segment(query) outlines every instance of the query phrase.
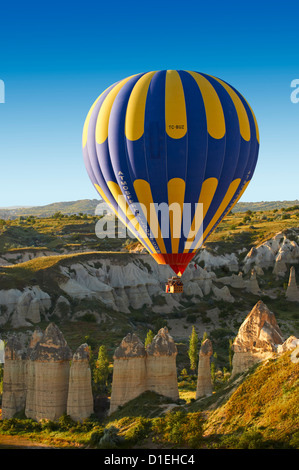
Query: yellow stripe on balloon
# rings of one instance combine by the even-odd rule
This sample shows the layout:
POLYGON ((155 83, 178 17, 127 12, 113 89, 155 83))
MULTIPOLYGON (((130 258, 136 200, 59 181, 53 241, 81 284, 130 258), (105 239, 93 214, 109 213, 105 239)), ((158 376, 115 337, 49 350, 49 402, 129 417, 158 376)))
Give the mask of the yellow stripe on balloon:
POLYGON ((172 178, 168 183, 168 195, 169 215, 171 234, 172 253, 178 253, 179 249, 179 244, 180 240, 183 210, 186 184, 184 180, 180 178, 172 178), (173 207, 170 206, 173 204, 173 207))
POLYGON ((188 253, 194 240, 196 235, 195 231, 197 218, 202 215, 202 221, 203 221, 212 201, 218 185, 218 181, 217 178, 212 177, 207 179, 203 182, 200 194, 198 201, 198 206, 196 209, 195 213, 189 233, 188 237, 185 243, 185 246, 184 253, 188 253))
POLYGON ((216 80, 223 86, 230 96, 233 102, 236 109, 239 121, 240 130, 241 136, 242 136, 244 140, 249 141, 251 136, 250 125, 249 119, 245 108, 241 100, 234 90, 231 87, 221 80, 215 77, 211 77, 216 80))
POLYGON ((219 207, 211 221, 208 226, 205 230, 202 236, 196 245, 196 246, 193 251, 196 251, 201 245, 202 244, 205 237, 207 235, 218 220, 223 214, 227 208, 236 192, 240 183, 241 179, 240 178, 233 180, 229 187, 219 207))
POLYGON ((102 144, 108 138, 108 134, 109 120, 112 107, 117 95, 121 89, 134 75, 133 75, 125 79, 124 79, 116 85, 114 87, 107 95, 103 102, 98 114, 95 133, 97 143, 102 144))
POLYGON ((183 86, 178 72, 174 70, 167 70, 166 74, 165 95, 165 120, 166 132, 168 136, 174 139, 179 139, 185 136, 187 129, 187 118, 185 100, 183 86))
MULTIPOLYGON (((127 226, 127 224, 124 218, 116 211, 114 207, 110 202, 101 188, 98 184, 95 184, 95 187, 101 196, 105 201, 107 204, 113 211, 117 217, 118 218, 119 218, 124 225, 127 226)), ((139 237, 134 234, 139 241, 140 243, 144 245, 142 241, 139 237)), ((156 250, 154 250, 154 253, 156 253, 156 250)), ((148 248, 146 247, 145 247, 146 249, 148 248)))
MULTIPOLYGON (((150 240, 140 225, 135 216, 132 212, 124 197, 120 187, 117 183, 108 180, 107 184, 110 191, 115 200, 126 217, 131 223, 135 229, 140 235, 142 240, 143 238, 151 248, 155 254, 157 253, 156 249, 155 249, 150 240)), ((137 237, 138 240, 143 244, 141 240, 137 237)), ((122 223, 127 226, 126 222, 122 223)))
POLYGON ((188 71, 189 74, 193 77, 197 84, 199 88, 203 98, 205 109, 207 121, 207 129, 210 136, 216 139, 220 139, 224 137, 226 130, 225 120, 222 105, 217 93, 214 88, 211 84, 205 77, 200 74, 196 72, 188 71))
POLYGON ((150 186, 148 182, 142 179, 138 179, 134 181, 134 187, 139 203, 144 205, 146 210, 146 218, 150 228, 157 228, 157 235, 155 232, 155 238, 158 246, 159 246, 161 253, 166 253, 166 250, 162 235, 160 226, 154 205, 154 203, 150 186))
POLYGON ((125 134, 128 139, 132 141, 138 140, 144 133, 144 121, 146 102, 148 90, 152 78, 156 72, 148 72, 139 79, 135 85, 131 93, 128 103, 126 112, 125 129, 125 134))
POLYGON ((99 185, 95 183, 95 187, 96 189, 107 204, 113 211, 116 215, 118 215, 114 207, 110 202, 108 198, 106 196, 104 192, 99 185))
POLYGON ((83 129, 82 140, 82 144, 83 148, 86 146, 87 142, 88 132, 88 128, 91 116, 94 109, 97 103, 106 90, 95 100, 95 101, 89 111, 85 120, 83 129))

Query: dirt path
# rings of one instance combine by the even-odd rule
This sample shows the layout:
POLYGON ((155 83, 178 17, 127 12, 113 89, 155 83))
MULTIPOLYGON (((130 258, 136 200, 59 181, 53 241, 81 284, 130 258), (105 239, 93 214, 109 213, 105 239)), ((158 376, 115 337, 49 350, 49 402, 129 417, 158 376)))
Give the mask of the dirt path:
POLYGON ((26 449, 24 448, 31 449, 43 448, 46 449, 53 449, 56 447, 41 443, 40 443, 24 438, 17 436, 6 436, 0 435, 0 449, 26 449))

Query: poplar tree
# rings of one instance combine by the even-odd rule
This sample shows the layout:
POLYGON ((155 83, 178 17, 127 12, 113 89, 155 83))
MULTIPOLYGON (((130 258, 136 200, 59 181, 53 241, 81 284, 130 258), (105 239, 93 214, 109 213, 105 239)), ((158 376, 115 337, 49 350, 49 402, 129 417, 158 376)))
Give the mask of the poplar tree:
POLYGON ((152 342, 154 337, 154 332, 153 334, 152 330, 149 330, 147 333, 147 335, 145 341, 145 348, 152 342))
POLYGON ((190 366, 191 370, 195 371, 197 366, 198 360, 198 345, 199 341, 198 336, 195 330, 195 329, 194 325, 192 328, 192 332, 189 338, 189 347, 188 354, 190 361, 190 366))
POLYGON ((105 390, 108 384, 109 368, 109 360, 106 348, 103 344, 99 349, 98 356, 98 357, 95 363, 94 378, 94 383, 97 384, 100 390, 105 390))

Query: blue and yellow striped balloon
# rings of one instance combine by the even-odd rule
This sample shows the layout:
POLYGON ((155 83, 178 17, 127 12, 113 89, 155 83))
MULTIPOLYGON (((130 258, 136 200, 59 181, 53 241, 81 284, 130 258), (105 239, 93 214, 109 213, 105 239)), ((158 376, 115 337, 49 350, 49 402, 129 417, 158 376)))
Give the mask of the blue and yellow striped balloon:
POLYGON ((87 116, 83 131, 83 152, 86 169, 92 182, 100 195, 153 256, 159 264, 168 264, 180 276, 197 251, 223 218, 237 202, 250 182, 257 162, 259 146, 259 133, 256 119, 248 103, 238 91, 222 80, 202 73, 187 71, 164 70, 133 75, 114 84, 102 93, 93 104, 87 116), (158 205, 177 203, 182 210, 182 217, 175 228, 170 211, 169 216, 169 231, 165 230, 158 205), (202 223, 196 234, 194 229, 197 209, 202 211, 202 223), (183 224, 184 207, 191 207, 189 227, 183 224), (157 210, 151 211, 152 203, 157 210))

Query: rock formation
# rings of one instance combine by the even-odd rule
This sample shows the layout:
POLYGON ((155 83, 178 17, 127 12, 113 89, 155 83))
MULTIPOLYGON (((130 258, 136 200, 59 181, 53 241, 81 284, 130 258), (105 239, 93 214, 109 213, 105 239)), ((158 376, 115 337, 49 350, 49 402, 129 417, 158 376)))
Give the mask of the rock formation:
POLYGON ((290 270, 290 273, 288 285, 286 293, 286 299, 290 301, 294 301, 299 302, 299 291, 296 282, 296 274, 294 266, 292 266, 290 270))
POLYGON ((147 355, 146 359, 147 379, 147 389, 175 400, 179 399, 177 380, 176 361, 177 349, 173 339, 169 334, 166 327, 159 330, 158 334, 154 338, 152 342, 148 345, 146 351, 147 355))
POLYGON ((91 387, 91 372, 89 366, 89 350, 87 344, 81 345, 74 354, 70 369, 70 362, 72 354, 59 328, 55 324, 50 323, 44 333, 37 327, 32 336, 27 350, 22 346, 20 340, 14 335, 8 340, 5 350, 2 408, 3 418, 7 419, 13 417, 18 411, 25 411, 26 417, 39 421, 41 419, 55 420, 67 412, 75 420, 80 421, 90 416, 93 412, 93 399, 91 387))
POLYGON ((257 362, 258 362, 272 356, 277 350, 277 346, 283 343, 282 334, 277 323, 274 315, 261 300, 259 301, 247 316, 240 328, 237 336, 232 346, 234 351, 232 377, 250 367, 257 362))
POLYGON ((114 362, 113 373, 112 390, 110 404, 110 413, 112 413, 120 406, 143 393, 146 389, 146 370, 145 357, 146 355, 144 346, 136 334, 128 334, 122 341, 120 345, 116 350, 114 354, 114 362))
POLYGON ((298 364, 299 362, 299 345, 292 351, 291 356, 291 361, 296 364, 298 364))
POLYGON ((89 348, 87 344, 81 344, 73 356, 72 365, 71 363, 70 371, 67 404, 67 414, 75 421, 82 421, 90 416, 93 412, 93 399, 91 383, 91 371, 89 365, 89 348))
POLYGON ((202 343, 199 354, 198 372, 196 394, 196 399, 202 397, 211 395, 213 389, 211 377, 210 358, 213 353, 212 343, 208 338, 202 343))
POLYGON ((212 289, 213 293, 217 300, 222 300, 230 303, 234 303, 235 301, 234 297, 231 294, 228 287, 226 286, 224 286, 220 289, 215 286, 213 286, 212 289))
POLYGON ((5 358, 3 378, 2 412, 3 419, 8 419, 13 417, 15 413, 24 410, 26 398, 26 353, 19 340, 17 337, 13 336, 8 341, 5 348, 5 358))
POLYGON ((277 347, 277 353, 280 354, 284 353, 284 352, 292 350, 299 346, 299 339, 292 335, 282 344, 277 347))
MULTIPOLYGON (((0 326, 11 324, 13 328, 26 327, 55 317, 73 320, 78 319, 87 312, 74 311, 72 299, 92 299, 94 303, 105 308, 130 314, 130 308, 138 309, 149 306, 154 312, 166 314, 183 307, 184 295, 180 296, 165 295, 164 288, 165 280, 173 274, 170 266, 157 264, 149 254, 127 253, 113 256, 95 255, 83 260, 75 257, 72 263, 60 262, 59 273, 48 272, 52 278, 51 287, 41 279, 41 285, 29 286, 24 285, 19 289, 0 289, 0 326), (53 289, 62 293, 53 306, 53 289)), ((249 279, 243 279, 240 270, 246 275, 254 268, 259 277, 264 275, 264 269, 272 269, 275 277, 284 276, 289 265, 299 264, 299 229, 289 229, 276 235, 259 246, 252 248, 246 255, 246 247, 233 253, 217 254, 217 246, 209 250, 203 247, 183 274, 184 290, 185 295, 190 297, 189 302, 196 304, 199 298, 214 295, 218 300, 233 302, 233 297, 226 287, 244 289, 258 296, 259 288, 254 275, 249 279), (227 273, 224 277, 217 279, 214 269, 221 273, 220 268, 227 273), (226 285, 225 289, 219 289, 218 282, 226 285), (239 256, 244 252, 244 260, 239 256)), ((27 253, 23 251, 16 253, 2 253, 1 258, 7 263, 15 264, 23 260, 35 257, 56 254, 44 251, 27 253)), ((91 308, 90 312, 99 324, 103 321, 97 308, 91 308)), ((265 295, 267 290, 272 291, 269 295, 276 296, 275 292, 264 283, 265 295)))
POLYGON ((205 267, 210 270, 210 269, 217 268, 224 266, 226 266, 230 272, 238 272, 239 270, 238 261, 237 257, 235 253, 228 253, 224 255, 214 255, 204 248, 199 251, 195 258, 197 263, 204 261, 205 267))
POLYGON ((176 362, 177 349, 172 338, 168 333, 167 328, 162 328, 154 338, 151 344, 145 349, 143 344, 135 334, 129 334, 124 338, 114 354, 114 361, 112 389, 109 414, 113 413, 120 406, 135 398, 144 392, 149 390, 176 400, 179 398, 177 381, 176 362))
POLYGON ((287 232, 280 232, 270 239, 266 241, 257 247, 253 247, 245 257, 243 270, 246 274, 253 266, 257 269, 269 268, 273 268, 273 273, 278 277, 286 274, 287 269, 286 265, 289 263, 299 263, 299 247, 296 241, 288 239, 293 237, 298 239, 298 234, 291 229, 287 232))
POLYGON ((9 320, 13 328, 17 328, 27 326, 31 326, 31 322, 35 324, 40 322, 42 317, 46 318, 47 311, 51 306, 51 300, 49 295, 41 290, 39 286, 34 286, 32 287, 27 287, 22 291, 16 289, 0 290, 0 305, 5 305, 5 311, 4 315, 1 315, 0 322, 0 326, 6 324, 9 320))
POLYGON ((247 280, 247 285, 246 290, 256 295, 259 295, 261 292, 256 276, 256 270, 252 268, 250 280, 248 282, 247 280))
POLYGON ((39 420, 44 419, 55 420, 59 418, 62 414, 66 412, 68 391, 70 361, 72 357, 71 351, 68 346, 59 328, 54 324, 50 322, 41 339, 36 345, 30 355, 30 361, 34 361, 34 364, 30 364, 30 370, 33 375, 29 380, 30 386, 28 390, 28 404, 27 411, 33 419, 39 420))
POLYGON ((40 328, 36 328, 31 338, 28 349, 27 353, 26 370, 26 402, 25 413, 26 417, 30 418, 35 419, 35 363, 31 359, 31 355, 38 343, 42 340, 43 334, 40 328))

